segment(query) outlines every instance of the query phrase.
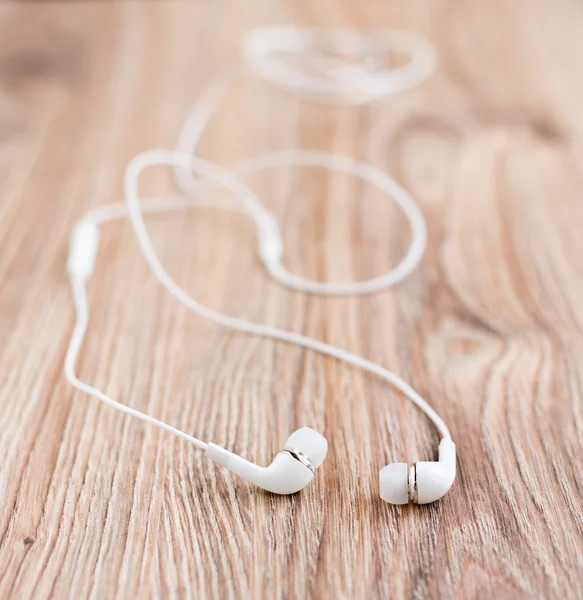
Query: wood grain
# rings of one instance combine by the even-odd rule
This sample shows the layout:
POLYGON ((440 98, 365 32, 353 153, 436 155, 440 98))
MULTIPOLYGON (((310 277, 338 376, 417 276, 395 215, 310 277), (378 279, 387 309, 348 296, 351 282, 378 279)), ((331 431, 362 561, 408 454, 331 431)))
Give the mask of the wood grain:
MULTIPOLYGON (((583 598, 583 360, 583 200, 583 6, 571 0, 270 1, 1 2, 0 16, 0 598, 583 598), (93 317, 80 364, 80 375, 115 397, 206 439, 267 464, 294 427, 309 424, 327 435, 332 450, 312 486, 292 499, 265 494, 209 464, 195 448, 72 391, 60 374, 74 315, 64 268, 70 226, 90 207, 120 199, 123 167, 136 152, 152 147, 172 147, 182 120, 208 77, 235 55, 241 34, 253 25, 297 23, 350 28, 403 27, 422 33, 435 45, 441 60, 439 73, 425 85, 371 108, 331 109, 299 100, 248 75, 232 87, 205 136, 201 154, 226 165, 251 154, 295 146, 343 152, 391 171, 417 198, 429 222, 430 246, 421 268, 395 290, 356 299, 311 298, 279 287, 262 271, 255 254, 255 232, 242 216, 205 209, 148 220, 156 244, 175 279, 204 303, 225 313, 315 336, 384 364, 408 379, 445 417, 459 448, 459 478, 443 501, 427 507, 392 508, 378 499, 377 472, 390 461, 433 458, 437 433, 406 399, 373 377, 313 353, 221 329, 179 307, 151 277, 126 223, 104 227, 99 267, 89 289, 93 317)), ((303 169, 275 169, 248 181, 284 225, 287 264, 292 270, 315 279, 345 281, 376 275, 397 261, 408 240, 402 217, 379 193, 346 176, 303 169)), ((161 169, 144 178, 144 194, 169 190, 169 175, 161 169)))

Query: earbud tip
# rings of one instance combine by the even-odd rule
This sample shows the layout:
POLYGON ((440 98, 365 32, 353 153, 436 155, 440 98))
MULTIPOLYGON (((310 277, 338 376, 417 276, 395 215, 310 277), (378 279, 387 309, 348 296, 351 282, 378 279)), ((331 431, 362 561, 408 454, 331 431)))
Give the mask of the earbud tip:
POLYGON ((379 472, 380 490, 380 496, 385 501, 394 504, 408 504, 409 500, 408 487, 408 467, 407 463, 394 463, 386 466, 379 472))
POLYGON ((311 462, 315 468, 320 466, 327 454, 328 444, 326 438, 316 431, 308 427, 304 427, 291 434, 286 443, 286 448, 302 452, 311 462))

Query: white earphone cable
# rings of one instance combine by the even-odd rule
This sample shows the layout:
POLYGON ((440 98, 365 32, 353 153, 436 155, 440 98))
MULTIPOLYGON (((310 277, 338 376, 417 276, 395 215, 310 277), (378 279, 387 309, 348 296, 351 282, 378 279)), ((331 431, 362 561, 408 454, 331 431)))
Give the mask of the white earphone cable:
MULTIPOLYGON (((110 406, 170 432, 204 449, 207 444, 174 427, 118 402, 94 387, 79 380, 75 374, 75 366, 87 327, 89 312, 85 284, 92 273, 97 250, 98 227, 101 223, 129 216, 141 249, 153 273, 169 292, 190 310, 215 322, 236 330, 298 345, 344 361, 377 375, 390 383, 408 397, 435 425, 444 438, 452 438, 442 419, 411 386, 395 374, 373 362, 313 338, 223 315, 199 303, 178 286, 163 267, 145 227, 143 215, 183 209, 192 206, 209 205, 238 210, 250 216, 257 227, 260 257, 270 275, 284 285, 303 292, 332 295, 354 295, 372 293, 400 282, 416 268, 426 248, 426 228, 422 213, 407 192, 388 174, 368 164, 325 152, 291 150, 250 158, 229 170, 195 157, 197 145, 216 106, 243 65, 235 62, 211 82, 192 109, 180 135, 176 151, 155 150, 142 153, 133 159, 127 167, 125 178, 125 204, 106 205, 90 211, 78 225, 81 229, 73 237, 69 261, 69 271, 77 316, 65 363, 65 376, 74 387, 94 396, 110 406), (277 221, 241 180, 241 176, 270 167, 291 165, 314 166, 346 172, 377 186, 397 203, 408 219, 411 229, 411 245, 400 263, 390 271, 367 281, 350 283, 331 283, 312 281, 290 273, 282 266, 283 242, 277 221), (138 180, 141 170, 154 165, 173 166, 178 187, 191 198, 176 196, 141 200, 138 191, 138 180), (209 188, 194 177, 194 173, 228 189, 237 203, 221 198, 221 202, 204 200, 201 194, 209 188)), ((285 89, 314 100, 342 104, 352 104, 373 101, 411 86, 429 76, 435 68, 435 57, 430 46, 414 36, 401 32, 393 34, 394 48, 411 53, 412 59, 408 65, 395 69, 384 68, 380 53, 387 49, 376 40, 353 32, 325 32, 287 28, 268 28, 252 31, 244 40, 244 54, 248 65, 265 78, 285 89), (339 58, 327 59, 322 63, 328 65, 327 79, 320 80, 291 69, 277 58, 277 54, 339 50, 341 55, 355 54, 362 58, 364 66, 342 66, 339 58)))
POLYGON ((75 373, 75 366, 80 349, 87 329, 89 313, 86 289, 86 283, 81 277, 71 276, 71 283, 77 318, 73 333, 69 345, 65 362, 65 375, 69 382, 76 388, 99 399, 107 405, 122 412, 133 416, 158 427, 192 443, 202 449, 206 449, 207 444, 196 438, 187 434, 180 430, 137 410, 115 400, 97 388, 79 380, 75 373))

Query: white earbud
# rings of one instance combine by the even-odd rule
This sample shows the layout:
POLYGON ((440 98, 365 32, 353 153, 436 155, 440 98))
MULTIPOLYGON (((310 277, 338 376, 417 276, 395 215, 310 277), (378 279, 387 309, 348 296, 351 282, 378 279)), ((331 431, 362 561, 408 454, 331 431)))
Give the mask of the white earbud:
POLYGON ((385 466, 380 472, 380 494, 382 499, 393 504, 406 504, 410 502, 417 504, 425 504, 433 502, 443 497, 450 488, 455 478, 456 470, 456 448, 454 442, 448 438, 443 438, 439 446, 439 460, 431 462, 418 462, 412 465, 409 470, 407 463, 395 463, 385 466))
POLYGON ((317 467, 322 463, 327 453, 327 440, 318 432, 308 427, 304 427, 294 432, 288 439, 283 449, 268 467, 261 467, 223 448, 212 443, 207 444, 206 455, 215 462, 225 467, 247 481, 256 485, 269 492, 284 495, 296 493, 308 485, 313 478, 317 467))

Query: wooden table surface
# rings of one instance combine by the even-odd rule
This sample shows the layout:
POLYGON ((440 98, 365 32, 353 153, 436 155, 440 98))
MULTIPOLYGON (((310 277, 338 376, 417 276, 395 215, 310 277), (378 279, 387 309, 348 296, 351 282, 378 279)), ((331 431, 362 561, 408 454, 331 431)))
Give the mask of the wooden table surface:
MULTIPOLYGON (((1 2, 0 16, 0 598, 583 598, 583 309, 583 5, 572 0, 249 1, 206 0, 1 2), (208 78, 237 54, 241 35, 251 27, 282 23, 352 28, 405 27, 428 37, 440 55, 439 72, 425 84, 374 106, 333 109, 299 99, 247 73, 231 90, 205 133, 200 155, 226 165, 253 154, 291 147, 336 151, 366 160, 390 172, 417 198, 429 224, 429 248, 420 268, 398 288, 360 298, 333 299, 292 292, 271 281, 258 262, 254 226, 240 215, 205 208, 147 219, 154 241, 174 278, 205 304, 228 314, 310 335, 375 360, 399 373, 425 395, 449 425, 459 450, 459 475, 450 493, 435 505, 392 507, 378 498, 378 470, 389 462, 434 459, 438 438, 434 427, 411 403, 375 377, 312 352, 235 333, 194 316, 170 298, 149 272, 126 221, 104 226, 98 269, 88 288, 93 315, 79 365, 80 376, 132 406, 267 465, 294 428, 308 424, 328 436, 331 452, 312 485, 292 498, 265 494, 208 462, 197 448, 71 390, 61 373, 74 310, 64 269, 70 228, 89 207, 121 200, 123 168, 135 153, 151 147, 172 148, 182 121, 208 78)), ((247 181, 282 223, 289 269, 318 280, 351 281, 381 273, 395 264, 409 241, 403 218, 382 194, 346 175, 279 167, 247 181)), ((168 170, 157 169, 143 179, 145 195, 172 189, 168 170)))

